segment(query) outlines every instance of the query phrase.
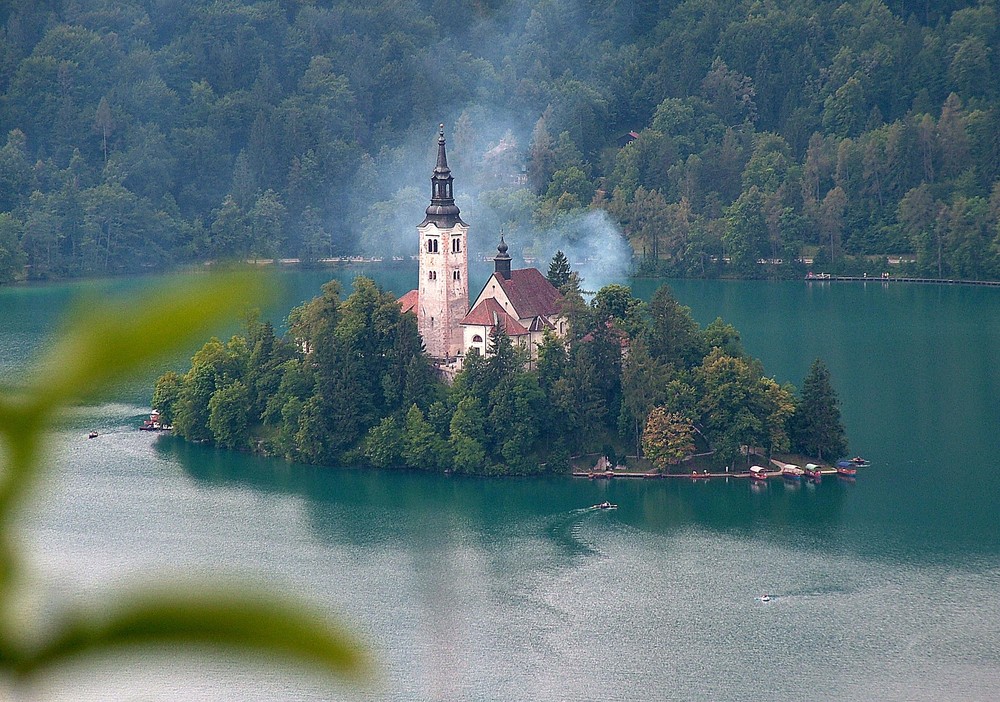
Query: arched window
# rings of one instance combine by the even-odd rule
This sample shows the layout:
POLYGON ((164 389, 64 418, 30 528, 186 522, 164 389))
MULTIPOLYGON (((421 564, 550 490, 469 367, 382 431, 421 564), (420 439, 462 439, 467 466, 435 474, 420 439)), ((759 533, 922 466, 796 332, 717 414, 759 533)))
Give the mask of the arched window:
POLYGON ((428 274, 428 279, 431 280, 436 280, 436 271, 429 271, 428 274))
POLYGON ((439 249, 438 248, 438 239, 428 239, 427 244, 427 253, 437 253, 439 249))
POLYGON ((460 271, 456 270, 454 271, 453 272, 453 280, 457 281, 460 280, 460 271))
POLYGON ((461 240, 457 237, 452 239, 452 253, 461 253, 461 240))
POLYGON ((480 343, 484 342, 482 336, 477 334, 478 335, 474 335, 473 340, 472 338, 473 343, 480 343))

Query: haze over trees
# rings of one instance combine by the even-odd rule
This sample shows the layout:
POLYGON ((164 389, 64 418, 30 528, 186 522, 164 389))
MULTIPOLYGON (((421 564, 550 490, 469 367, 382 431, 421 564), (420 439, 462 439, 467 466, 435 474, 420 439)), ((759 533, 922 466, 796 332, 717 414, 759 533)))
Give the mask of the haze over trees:
POLYGON ((546 232, 568 215, 592 207, 610 212, 650 273, 772 275, 802 273, 792 261, 805 255, 827 270, 884 270, 886 254, 913 256, 909 271, 930 276, 977 278, 1000 277, 1000 92, 998 3, 994 0, 928 2, 864 0, 766 2, 699 0, 609 3, 584 0, 409 0, 403 3, 274 0, 53 0, 0 6, 0 280, 145 271, 205 259, 297 256, 307 263, 337 253, 411 254, 413 224, 420 219, 435 124, 445 120, 463 207, 484 234, 480 249, 491 247, 499 227, 546 251, 546 232))

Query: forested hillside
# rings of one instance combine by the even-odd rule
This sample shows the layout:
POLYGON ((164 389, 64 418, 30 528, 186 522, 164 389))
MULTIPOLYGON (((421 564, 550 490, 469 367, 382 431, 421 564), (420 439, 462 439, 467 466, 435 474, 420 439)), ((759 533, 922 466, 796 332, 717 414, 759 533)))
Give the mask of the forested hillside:
POLYGON ((546 253, 546 237, 588 208, 602 208, 617 223, 649 271, 702 275, 799 273, 791 261, 805 254, 825 270, 886 264, 853 257, 913 254, 910 270, 935 277, 1000 277, 1000 74, 998 1, 781 0, 742 2, 715 0, 371 0, 361 3, 326 0, 0 0, 0 256, 0 280, 133 272, 206 259, 287 256, 309 261, 334 254, 409 255, 426 200, 437 123, 446 122, 458 201, 474 227, 474 244, 485 252, 501 226, 529 252, 546 253))

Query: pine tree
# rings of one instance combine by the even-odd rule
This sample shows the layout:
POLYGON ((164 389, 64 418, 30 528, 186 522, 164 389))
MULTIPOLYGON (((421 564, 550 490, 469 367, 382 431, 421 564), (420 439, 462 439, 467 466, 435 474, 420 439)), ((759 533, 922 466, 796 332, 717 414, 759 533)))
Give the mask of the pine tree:
POLYGON ((791 421, 793 443, 796 449, 808 455, 817 457, 822 460, 824 455, 829 459, 834 459, 845 454, 847 450, 847 442, 836 393, 832 386, 829 371, 820 359, 815 359, 803 383, 802 398, 791 421))
POLYGON ((561 250, 557 250, 550 263, 547 279, 554 287, 559 288, 567 284, 570 280, 571 269, 567 258, 561 250))

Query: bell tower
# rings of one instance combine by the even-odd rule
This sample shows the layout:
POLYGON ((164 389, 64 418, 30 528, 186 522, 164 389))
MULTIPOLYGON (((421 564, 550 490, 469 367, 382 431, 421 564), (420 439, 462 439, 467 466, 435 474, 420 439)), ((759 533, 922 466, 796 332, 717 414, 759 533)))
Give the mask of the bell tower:
POLYGON ((453 196, 453 180, 446 156, 444 127, 441 123, 439 130, 437 161, 431 178, 432 190, 430 203, 425 212, 425 218, 417 227, 419 242, 418 328, 428 354, 435 359, 455 358, 464 352, 464 335, 460 323, 469 310, 468 291, 467 224, 463 222, 453 196))

